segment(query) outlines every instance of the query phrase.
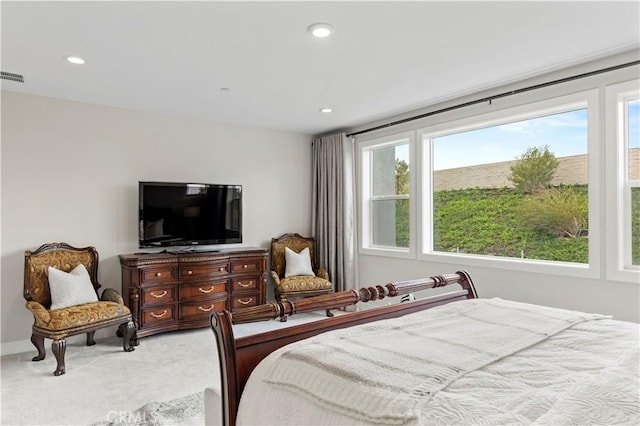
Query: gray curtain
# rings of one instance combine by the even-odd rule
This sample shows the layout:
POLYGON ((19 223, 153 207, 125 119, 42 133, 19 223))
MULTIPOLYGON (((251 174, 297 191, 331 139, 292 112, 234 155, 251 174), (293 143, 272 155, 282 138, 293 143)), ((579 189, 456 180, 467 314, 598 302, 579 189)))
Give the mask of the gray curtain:
POLYGON ((313 140, 312 153, 313 190, 312 199, 312 229, 317 242, 318 258, 320 265, 328 270, 336 292, 357 288, 357 253, 356 230, 355 173, 355 141, 344 133, 320 137, 313 140))

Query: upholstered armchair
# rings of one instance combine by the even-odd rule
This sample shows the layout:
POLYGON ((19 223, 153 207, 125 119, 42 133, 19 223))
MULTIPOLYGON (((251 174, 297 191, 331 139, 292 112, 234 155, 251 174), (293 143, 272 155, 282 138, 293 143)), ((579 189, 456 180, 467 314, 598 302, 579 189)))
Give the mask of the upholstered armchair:
POLYGON ((125 352, 133 351, 132 340, 135 328, 131 313, 124 304, 121 295, 115 290, 107 288, 98 299, 98 289, 102 286, 97 282, 98 262, 98 253, 94 247, 76 248, 64 243, 52 243, 43 245, 34 251, 25 251, 24 294, 27 309, 31 311, 34 317, 31 340, 39 353, 31 361, 40 361, 46 357, 44 338, 53 339, 51 349, 57 361, 56 376, 65 374, 65 365, 66 337, 86 333, 87 346, 95 345, 94 334, 97 329, 110 326, 118 326, 118 330, 123 336, 123 345, 125 352))
MULTIPOLYGON (((304 237, 296 233, 287 233, 271 240, 271 276, 274 282, 274 294, 277 302, 284 302, 293 297, 306 297, 329 293, 335 291, 326 270, 318 266, 316 254, 316 243, 313 237, 304 237)), ((327 310, 327 316, 334 316, 331 312, 327 310)), ((286 315, 280 321, 286 321, 286 315)))

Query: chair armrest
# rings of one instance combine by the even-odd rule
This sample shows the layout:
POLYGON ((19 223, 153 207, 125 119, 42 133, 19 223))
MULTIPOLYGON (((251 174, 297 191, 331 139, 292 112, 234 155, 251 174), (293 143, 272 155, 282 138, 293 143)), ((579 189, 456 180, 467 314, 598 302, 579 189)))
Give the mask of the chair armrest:
POLYGON ((274 281, 276 286, 279 286, 280 284, 280 278, 276 272, 276 271, 271 270, 273 271, 270 271, 271 276, 274 281))
POLYGON ((109 288, 106 288, 103 292, 101 298, 102 301, 108 301, 117 303, 121 305, 124 305, 124 301, 121 295, 117 290, 109 288))
POLYGON ((51 321, 51 317, 49 311, 45 308, 40 303, 33 301, 28 301, 26 304, 26 308, 30 310, 34 316, 35 324, 42 327, 48 327, 51 321))
POLYGON ((328 272, 324 269, 322 268, 318 268, 315 275, 328 281, 330 281, 328 272))

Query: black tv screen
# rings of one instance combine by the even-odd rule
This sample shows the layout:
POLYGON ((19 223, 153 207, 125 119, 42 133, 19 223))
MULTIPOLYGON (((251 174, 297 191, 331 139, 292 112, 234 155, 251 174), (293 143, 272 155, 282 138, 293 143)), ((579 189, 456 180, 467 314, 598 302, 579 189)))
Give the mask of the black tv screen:
POLYGON ((229 185, 190 183, 139 182, 139 244, 140 248, 149 247, 206 245, 242 243, 242 185, 229 185))

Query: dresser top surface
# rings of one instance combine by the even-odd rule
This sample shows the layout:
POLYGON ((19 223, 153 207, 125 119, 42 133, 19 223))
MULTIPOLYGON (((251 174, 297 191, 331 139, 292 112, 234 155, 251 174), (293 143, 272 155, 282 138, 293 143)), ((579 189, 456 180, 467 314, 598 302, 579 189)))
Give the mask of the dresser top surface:
POLYGON ((262 248, 256 248, 249 247, 241 248, 194 251, 174 251, 164 250, 160 252, 142 252, 119 255, 121 265, 136 266, 147 264, 191 262, 206 262, 231 258, 236 258, 256 256, 265 256, 269 250, 262 248))

